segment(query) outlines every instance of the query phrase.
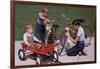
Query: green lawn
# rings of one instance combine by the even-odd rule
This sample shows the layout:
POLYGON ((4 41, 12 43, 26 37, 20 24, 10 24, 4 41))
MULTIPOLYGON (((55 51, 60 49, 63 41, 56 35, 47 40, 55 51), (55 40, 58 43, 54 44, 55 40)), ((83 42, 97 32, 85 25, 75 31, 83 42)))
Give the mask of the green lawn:
MULTIPOLYGON (((59 33, 57 34, 61 33, 61 30, 62 32, 66 24, 66 22, 62 16, 60 15, 62 14, 66 14, 66 16, 73 20, 73 19, 80 18, 84 19, 85 20, 85 24, 90 27, 93 31, 94 30, 95 24, 95 16, 94 18, 95 12, 95 8, 87 8, 77 7, 73 7, 65 6, 67 7, 63 6, 65 7, 55 6, 48 6, 49 12, 49 18, 55 19, 56 21, 55 23, 59 24, 60 26, 58 29, 57 33, 59 33)), ((34 30, 35 28, 36 19, 38 12, 44 7, 41 5, 34 5, 16 4, 15 7, 15 40, 21 40, 24 32, 24 28, 25 24, 29 23, 33 23, 34 30)))

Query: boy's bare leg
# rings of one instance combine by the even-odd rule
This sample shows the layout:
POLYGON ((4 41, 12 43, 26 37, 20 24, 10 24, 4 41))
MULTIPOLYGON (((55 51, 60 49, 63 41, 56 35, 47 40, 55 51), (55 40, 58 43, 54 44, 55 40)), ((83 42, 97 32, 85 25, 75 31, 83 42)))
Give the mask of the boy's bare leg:
POLYGON ((45 48, 47 48, 47 44, 48 46, 47 40, 45 40, 45 48))
POLYGON ((32 48, 37 48, 36 44, 34 42, 31 44, 32 48))
POLYGON ((36 43, 37 48, 41 48, 43 46, 40 44, 36 43))

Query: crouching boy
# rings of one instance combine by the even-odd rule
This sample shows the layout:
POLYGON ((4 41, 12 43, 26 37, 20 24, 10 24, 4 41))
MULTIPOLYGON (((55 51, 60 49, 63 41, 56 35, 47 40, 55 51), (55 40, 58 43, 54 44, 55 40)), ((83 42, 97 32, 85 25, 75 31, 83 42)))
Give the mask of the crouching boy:
POLYGON ((84 47, 84 43, 85 37, 84 30, 80 23, 81 23, 82 20, 78 19, 75 19, 75 21, 74 19, 72 23, 73 25, 77 30, 76 38, 74 40, 73 38, 68 35, 70 34, 66 34, 68 38, 69 39, 76 45, 74 46, 70 49, 68 50, 67 55, 70 56, 75 56, 79 54, 79 52, 83 52, 84 47))

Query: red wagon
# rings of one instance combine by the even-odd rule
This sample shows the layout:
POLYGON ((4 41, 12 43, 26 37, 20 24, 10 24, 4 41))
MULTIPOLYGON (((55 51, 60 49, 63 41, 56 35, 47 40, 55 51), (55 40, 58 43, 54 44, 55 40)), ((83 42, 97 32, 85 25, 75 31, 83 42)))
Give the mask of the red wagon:
MULTIPOLYGON (((33 47, 29 46, 28 47, 25 43, 21 43, 22 48, 20 50, 19 48, 18 55, 19 59, 23 61, 27 59, 28 57, 28 56, 32 55, 32 56, 34 59, 36 63, 37 64, 41 64, 44 60, 45 58, 45 62, 47 58, 48 59, 51 61, 55 61, 53 62, 58 61, 58 55, 56 51, 54 51, 55 46, 52 44, 47 44, 47 47, 45 48, 34 49, 33 47), (28 52, 27 53, 27 51, 28 51, 28 52)), ((46 45, 42 43, 41 45, 43 46, 46 45)))

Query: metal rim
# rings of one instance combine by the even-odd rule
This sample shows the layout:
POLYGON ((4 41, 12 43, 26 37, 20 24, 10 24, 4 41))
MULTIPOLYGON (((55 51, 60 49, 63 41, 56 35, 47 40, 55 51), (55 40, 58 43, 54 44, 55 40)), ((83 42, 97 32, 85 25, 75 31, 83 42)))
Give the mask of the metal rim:
POLYGON ((41 64, 41 60, 40 56, 37 56, 36 59, 36 64, 40 65, 41 64))
POLYGON ((58 57, 59 59, 57 52, 54 51, 53 55, 53 59, 54 61, 58 61, 58 57))
POLYGON ((20 60, 25 60, 25 57, 26 59, 25 53, 23 49, 20 49, 18 52, 18 56, 20 60))

